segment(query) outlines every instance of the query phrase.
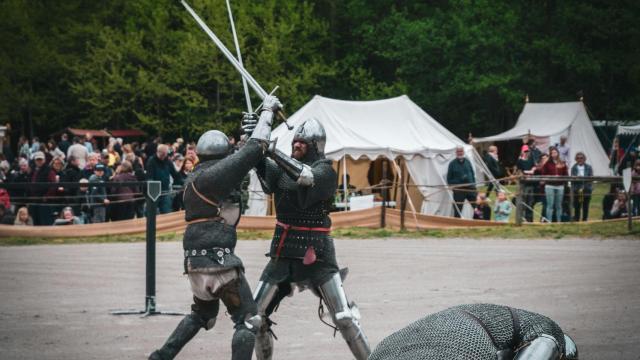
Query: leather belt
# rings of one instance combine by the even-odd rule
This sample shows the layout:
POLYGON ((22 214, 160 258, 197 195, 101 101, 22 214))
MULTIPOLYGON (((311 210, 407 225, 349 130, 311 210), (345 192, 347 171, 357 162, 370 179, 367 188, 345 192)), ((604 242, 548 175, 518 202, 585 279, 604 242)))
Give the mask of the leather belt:
POLYGON ((197 223, 208 222, 208 221, 221 222, 224 220, 222 217, 218 216, 214 217, 208 218, 201 218, 192 220, 187 222, 188 225, 197 223))
MULTIPOLYGON (((320 227, 309 227, 295 226, 287 224, 277 221, 275 224, 283 229, 279 241, 276 251, 276 259, 280 258, 280 254, 289 230, 300 231, 308 231, 328 233, 332 230, 330 228, 320 227)), ((303 259, 303 264, 308 265, 314 263, 316 259, 316 255, 313 246, 310 246, 307 250, 303 259)))

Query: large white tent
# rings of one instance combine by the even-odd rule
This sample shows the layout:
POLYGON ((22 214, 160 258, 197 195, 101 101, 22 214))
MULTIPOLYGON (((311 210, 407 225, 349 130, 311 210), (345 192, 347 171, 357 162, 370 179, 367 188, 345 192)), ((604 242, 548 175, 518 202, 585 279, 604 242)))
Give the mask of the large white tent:
POLYGON ((583 102, 543 103, 526 103, 514 128, 497 135, 474 139, 475 143, 502 141, 520 139, 530 136, 534 136, 541 149, 545 147, 539 145, 556 144, 561 136, 567 136, 567 142, 571 149, 570 162, 577 151, 581 151, 586 154, 588 163, 592 165, 594 171, 594 175, 599 176, 609 175, 607 155, 602 147, 594 130, 583 102))
MULTIPOLYGON (((412 180, 417 185, 420 192, 426 201, 415 205, 424 214, 449 216, 452 212, 452 197, 449 191, 443 191, 442 185, 446 185, 446 176, 448 164, 455 156, 455 147, 463 146, 469 159, 474 163, 477 179, 491 178, 490 173, 473 147, 465 143, 441 125, 405 95, 394 98, 372 101, 345 101, 316 96, 290 117, 288 122, 296 128, 307 119, 316 118, 323 124, 327 135, 325 154, 328 159, 339 161, 348 157, 357 160, 363 157, 372 160, 382 156, 392 160, 403 156, 412 180)), ((293 133, 282 124, 272 131, 271 139, 277 139, 277 148, 290 155, 293 133)), ((250 201, 247 213, 251 215, 264 215, 266 207, 259 202, 264 200, 250 201)))

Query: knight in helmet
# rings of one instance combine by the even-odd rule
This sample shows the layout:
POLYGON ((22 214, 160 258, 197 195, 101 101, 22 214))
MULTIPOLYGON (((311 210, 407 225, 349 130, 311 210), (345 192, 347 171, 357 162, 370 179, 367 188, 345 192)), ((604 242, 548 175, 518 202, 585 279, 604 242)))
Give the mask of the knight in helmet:
POLYGON ((455 306, 427 316, 390 335, 381 341, 369 358, 370 360, 457 359, 526 360, 569 360, 578 359, 578 350, 574 341, 551 319, 543 315, 525 310, 492 304, 471 304, 455 306))
POLYGON ((150 359, 173 359, 182 348, 202 328, 209 330, 214 326, 219 310, 219 302, 223 302, 234 324, 235 331, 232 340, 232 359, 252 359, 256 331, 261 325, 261 318, 257 313, 257 308, 245 276, 242 262, 235 252, 236 238, 236 228, 241 214, 240 183, 245 176, 264 156, 269 144, 273 115, 281 106, 276 97, 268 96, 264 100, 262 113, 255 123, 255 129, 243 148, 232 154, 232 148, 227 137, 221 131, 211 130, 203 134, 198 141, 196 151, 201 162, 185 181, 184 199, 185 217, 188 224, 183 237, 184 267, 189 279, 193 296, 192 312, 182 320, 163 346, 150 355, 150 359))
MULTIPOLYGON (((349 303, 342 285, 341 273, 338 268, 333 241, 330 235, 331 220, 329 213, 337 186, 337 176, 330 161, 324 155, 326 137, 325 130, 317 119, 309 119, 297 128, 292 143, 291 157, 278 150, 269 150, 268 157, 259 162, 256 169, 264 191, 274 196, 277 223, 268 255, 270 259, 263 272, 254 294, 259 314, 265 318, 256 336, 256 355, 258 359, 271 359, 273 351, 273 334, 269 317, 284 297, 290 295, 297 287, 300 291, 308 289, 321 298, 321 313, 325 303, 336 329, 340 332, 356 359, 360 360, 367 359, 370 352, 368 341, 359 323, 359 313, 354 303, 349 303)), ((245 132, 251 134, 251 124, 244 123, 245 132)))

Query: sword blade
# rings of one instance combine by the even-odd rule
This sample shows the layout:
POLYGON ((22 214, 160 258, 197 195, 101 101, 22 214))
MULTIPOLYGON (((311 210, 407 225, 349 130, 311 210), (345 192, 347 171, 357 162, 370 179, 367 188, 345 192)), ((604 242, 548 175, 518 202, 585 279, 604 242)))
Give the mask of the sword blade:
MULTIPOLYGON (((233 36, 236 50, 237 58, 238 61, 241 66, 244 67, 242 57, 235 27, 235 25, 229 0, 226 0, 226 3, 233 36)), ((253 110, 250 97, 247 83, 246 79, 242 76, 242 80, 245 97, 247 108, 247 112, 252 112, 253 110)))
POLYGON ((264 99, 268 94, 242 65, 237 61, 233 55, 213 32, 195 12, 184 0, 180 0, 182 4, 202 29, 211 39, 222 52, 229 61, 253 89, 261 99, 264 99))

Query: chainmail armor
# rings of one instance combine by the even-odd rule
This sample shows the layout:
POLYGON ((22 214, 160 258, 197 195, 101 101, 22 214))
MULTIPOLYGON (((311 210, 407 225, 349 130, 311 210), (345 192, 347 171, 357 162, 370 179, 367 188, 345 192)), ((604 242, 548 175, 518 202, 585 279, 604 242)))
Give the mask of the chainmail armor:
POLYGON ((496 359, 498 351, 506 349, 514 350, 531 341, 543 333, 554 337, 563 350, 564 342, 563 332, 557 324, 543 315, 519 309, 513 309, 519 321, 520 333, 514 335, 513 319, 508 307, 490 304, 471 304, 453 307, 425 317, 415 322, 383 339, 370 356, 368 360, 409 360, 420 359, 424 360, 449 359, 496 359), (483 327, 476 319, 482 321, 483 327), (517 343, 513 339, 521 339, 517 343))

